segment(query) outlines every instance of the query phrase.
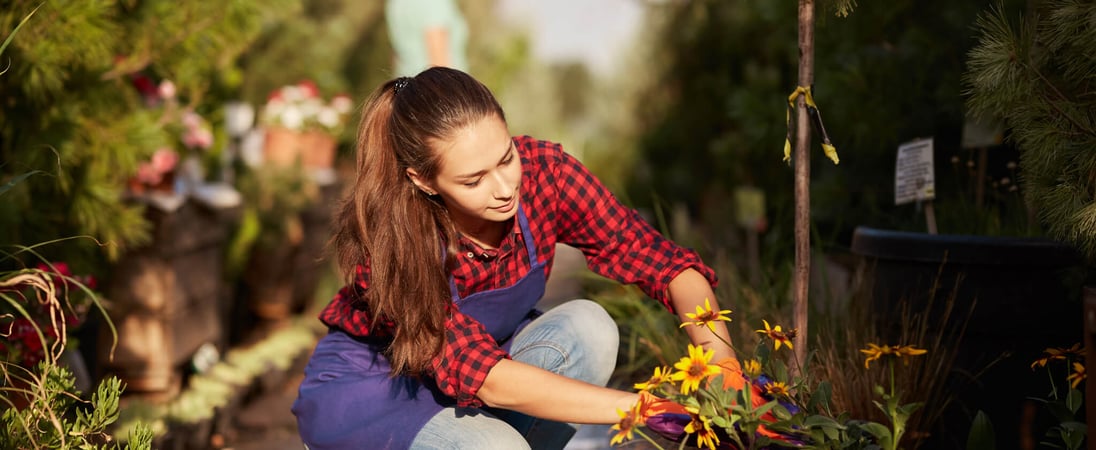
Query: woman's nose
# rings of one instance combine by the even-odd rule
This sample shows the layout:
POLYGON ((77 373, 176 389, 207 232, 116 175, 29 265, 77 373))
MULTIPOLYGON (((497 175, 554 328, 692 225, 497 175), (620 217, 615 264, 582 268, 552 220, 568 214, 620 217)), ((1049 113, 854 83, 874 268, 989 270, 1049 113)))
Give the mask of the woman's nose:
POLYGON ((505 174, 500 171, 495 173, 495 188, 493 193, 495 198, 500 199, 508 199, 513 195, 515 188, 505 175, 505 174))

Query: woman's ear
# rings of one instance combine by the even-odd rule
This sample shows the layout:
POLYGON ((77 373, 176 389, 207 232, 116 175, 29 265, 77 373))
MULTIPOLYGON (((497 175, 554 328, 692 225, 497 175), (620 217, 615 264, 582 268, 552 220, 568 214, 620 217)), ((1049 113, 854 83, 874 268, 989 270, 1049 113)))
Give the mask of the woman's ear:
POLYGON ((407 167, 406 173, 409 178, 415 185, 419 189, 426 194, 430 196, 437 195, 436 191, 428 186, 427 182, 420 177, 418 173, 413 169, 407 167))

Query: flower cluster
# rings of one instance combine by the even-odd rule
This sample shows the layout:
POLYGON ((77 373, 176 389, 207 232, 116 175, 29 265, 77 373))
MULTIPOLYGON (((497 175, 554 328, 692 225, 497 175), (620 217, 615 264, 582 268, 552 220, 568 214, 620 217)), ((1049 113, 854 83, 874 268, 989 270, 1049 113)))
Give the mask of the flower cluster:
POLYGON ((191 109, 180 107, 177 97, 177 88, 171 80, 162 80, 157 86, 146 76, 142 75, 133 79, 134 85, 138 90, 148 107, 161 109, 162 115, 159 122, 163 125, 165 131, 177 141, 171 146, 161 147, 154 151, 149 160, 139 163, 136 174, 130 179, 129 188, 131 192, 139 194, 149 190, 174 191, 173 182, 177 173, 180 151, 207 151, 214 145, 214 136, 211 125, 199 114, 191 109))
POLYGON ((293 85, 284 86, 271 93, 261 113, 261 121, 265 126, 280 127, 295 131, 321 131, 327 134, 338 135, 345 125, 353 103, 348 95, 339 94, 326 101, 322 98, 317 87, 313 82, 306 80, 293 85))
MULTIPOLYGON (((640 393, 640 400, 628 411, 617 411, 622 420, 611 428, 616 432, 610 441, 613 446, 631 440, 637 434, 659 449, 664 448, 646 432, 681 444, 692 443, 701 448, 755 449, 796 447, 896 449, 909 417, 920 404, 899 404, 900 393, 895 390, 893 379, 894 362, 928 352, 911 345, 871 345, 860 351, 867 355, 864 364, 867 370, 872 361, 880 360, 888 364, 892 380, 890 389, 875 388, 884 401, 876 403, 891 422, 890 427, 866 420, 853 420, 845 416, 832 417, 826 395, 806 394, 808 387, 805 376, 790 377, 779 352, 783 348, 791 350, 798 333, 797 329, 785 330, 764 320, 762 329, 756 330, 760 338, 757 354, 742 361, 732 358, 713 362, 714 350, 688 345, 687 354, 671 367, 657 366, 648 380, 633 385, 640 393)), ((729 310, 714 311, 707 298, 703 307, 697 307, 696 313, 687 313, 684 326, 706 327, 714 332, 714 321, 731 321, 729 310)), ((733 345, 716 334, 717 338, 737 352, 733 345)))
POLYGON ((1042 355, 1031 364, 1032 371, 1042 367, 1047 372, 1050 389, 1046 399, 1033 399, 1043 402, 1057 423, 1049 428, 1045 435, 1048 440, 1055 440, 1059 442, 1043 442, 1048 446, 1076 450, 1082 449, 1086 438, 1086 429, 1083 405, 1085 398, 1079 386, 1087 379, 1084 361, 1087 348, 1077 343, 1068 348, 1046 348, 1042 355), (1059 387, 1058 383, 1064 380, 1064 385, 1059 387))
POLYGON ((33 368, 46 357, 47 351, 51 352, 58 343, 63 347, 67 331, 80 325, 87 312, 88 304, 80 294, 83 288, 94 289, 97 281, 89 275, 75 276, 64 261, 50 264, 38 264, 34 270, 7 278, 0 289, 5 298, 21 298, 22 311, 0 311, 0 336, 5 337, 0 343, 0 357, 4 361, 15 363, 25 368, 33 368), (68 307, 62 307, 59 298, 67 298, 68 307))

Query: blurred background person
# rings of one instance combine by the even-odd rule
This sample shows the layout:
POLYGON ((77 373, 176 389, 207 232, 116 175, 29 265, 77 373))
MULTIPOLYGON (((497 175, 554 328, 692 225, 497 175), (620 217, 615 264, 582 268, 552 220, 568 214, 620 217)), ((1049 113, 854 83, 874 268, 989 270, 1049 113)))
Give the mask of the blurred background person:
POLYGON ((388 26, 389 37, 394 51, 394 76, 412 76, 432 66, 444 66, 464 71, 468 70, 466 47, 468 36, 468 26, 455 0, 386 0, 385 16, 388 26))

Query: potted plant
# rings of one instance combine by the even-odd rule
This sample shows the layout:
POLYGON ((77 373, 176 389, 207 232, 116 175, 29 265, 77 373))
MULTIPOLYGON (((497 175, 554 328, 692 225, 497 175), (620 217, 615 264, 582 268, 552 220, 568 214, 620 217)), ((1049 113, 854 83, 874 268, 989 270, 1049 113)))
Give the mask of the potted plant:
POLYGON ((352 105, 350 98, 342 94, 333 96, 329 101, 322 98, 317 85, 308 79, 295 84, 283 86, 270 94, 261 114, 261 123, 266 127, 263 151, 264 162, 269 165, 280 167, 299 165, 307 169, 332 169, 335 160, 338 137, 344 128, 352 105))

